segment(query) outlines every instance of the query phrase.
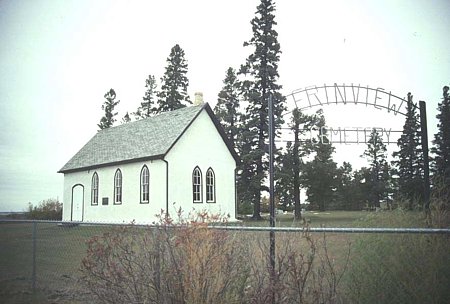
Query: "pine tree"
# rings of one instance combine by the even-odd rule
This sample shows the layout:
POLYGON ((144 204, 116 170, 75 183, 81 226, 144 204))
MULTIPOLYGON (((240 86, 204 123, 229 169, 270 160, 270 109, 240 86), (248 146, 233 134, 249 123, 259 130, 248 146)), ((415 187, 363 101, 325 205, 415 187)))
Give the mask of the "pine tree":
POLYGON ((218 95, 218 101, 214 109, 215 114, 225 131, 233 145, 234 148, 238 131, 238 124, 240 112, 239 111, 239 83, 234 69, 230 67, 226 71, 226 76, 223 82, 224 86, 218 95))
POLYGON ((102 106, 102 110, 104 110, 106 114, 102 117, 98 126, 101 129, 105 129, 113 126, 113 125, 116 120, 114 117, 119 113, 115 112, 114 113, 114 108, 119 104, 120 100, 114 100, 116 99, 116 95, 115 91, 111 88, 108 92, 105 93, 104 97, 106 100, 102 106))
POLYGON ((398 177, 397 182, 399 195, 401 199, 406 199, 408 202, 408 208, 412 209, 414 201, 421 198, 423 193, 423 162, 421 146, 420 130, 419 117, 417 113, 417 107, 413 102, 413 96, 408 92, 407 99, 407 114, 402 134, 397 143, 399 150, 393 153, 394 160, 395 172, 398 177))
POLYGON ((137 119, 141 119, 149 117, 154 113, 157 111, 157 110, 155 106, 156 102, 156 94, 157 94, 156 90, 157 86, 155 78, 153 75, 149 75, 147 79, 145 80, 145 84, 146 90, 143 99, 144 100, 140 105, 136 111, 136 112, 132 113, 135 117, 137 119))
POLYGON ((268 148, 266 144, 268 137, 268 99, 271 94, 273 98, 275 122, 275 128, 279 127, 282 123, 282 113, 284 109, 284 98, 279 91, 281 90, 281 86, 276 83, 279 77, 278 70, 278 65, 280 53, 280 45, 277 40, 278 34, 274 29, 276 23, 274 14, 275 8, 271 0, 261 0, 261 2, 257 7, 256 16, 252 19, 251 23, 253 31, 253 36, 249 41, 244 43, 244 46, 249 46, 253 48, 253 53, 247 58, 246 62, 241 68, 239 74, 251 77, 243 81, 243 86, 244 96, 248 104, 246 111, 244 128, 250 131, 248 139, 253 145, 247 155, 242 155, 243 160, 247 159, 251 165, 257 166, 253 172, 247 172, 244 174, 250 174, 251 184, 253 187, 250 191, 254 192, 252 196, 254 206, 253 219, 261 219, 260 212, 261 190, 268 190, 264 184, 268 171, 268 163, 267 158, 268 148))
MULTIPOLYGON (((255 208, 254 204, 259 198, 260 185, 257 181, 255 184, 256 167, 257 169, 256 158, 254 155, 255 150, 253 148, 257 143, 256 139, 248 128, 242 127, 237 137, 236 147, 239 152, 241 159, 237 169, 237 188, 238 202, 240 206, 251 204, 255 208)), ((245 114, 240 116, 240 124, 242 125, 246 120, 245 114)))
POLYGON ((366 182, 370 190, 367 194, 369 197, 369 203, 371 207, 380 207, 380 201, 387 199, 389 182, 389 167, 386 158, 387 149, 378 131, 374 128, 367 143, 367 148, 363 154, 367 159, 370 165, 369 169, 370 177, 366 182))
POLYGON ((293 200, 294 194, 293 195, 294 187, 294 155, 293 148, 294 146, 292 141, 288 141, 286 145, 285 152, 281 154, 279 164, 275 167, 276 185, 275 189, 276 197, 279 199, 280 203, 284 210, 288 207, 292 206, 294 202, 293 200))
POLYGON ((450 104, 449 87, 444 85, 443 90, 443 95, 442 102, 438 104, 438 112, 437 116, 438 122, 438 131, 435 135, 435 138, 433 142, 434 146, 431 150, 434 155, 432 166, 433 178, 436 182, 441 182, 446 188, 450 183, 450 104))
POLYGON ((336 195, 336 204, 334 209, 352 210, 353 201, 354 199, 354 195, 353 170, 351 164, 348 162, 344 162, 338 169, 338 177, 336 195))
POLYGON ((332 156, 335 150, 331 143, 327 140, 328 136, 325 127, 325 119, 319 111, 319 120, 317 124, 317 128, 319 131, 318 139, 316 142, 314 149, 316 154, 312 161, 305 163, 302 174, 302 183, 306 188, 306 194, 310 203, 317 206, 320 211, 325 211, 328 205, 333 204, 336 198, 335 194, 337 186, 337 176, 338 178, 337 164, 333 161, 332 156))
POLYGON ((353 178, 351 187, 351 191, 350 210, 361 210, 367 206, 368 208, 371 204, 368 194, 371 190, 370 185, 371 176, 370 169, 363 166, 360 170, 356 170, 353 174, 353 178))
POLYGON ((171 111, 185 107, 187 104, 191 104, 187 91, 189 83, 187 76, 188 66, 187 62, 185 59, 185 52, 177 43, 171 50, 169 57, 167 59, 167 66, 165 70, 165 73, 161 79, 162 86, 160 92, 157 94, 158 98, 156 110, 156 113, 171 111))
POLYGON ((294 135, 294 141, 287 144, 286 151, 280 155, 281 162, 277 168, 276 177, 277 182, 276 186, 277 190, 277 194, 282 202, 293 202, 294 208, 294 217, 297 221, 301 219, 300 191, 301 183, 301 169, 303 165, 303 158, 309 155, 313 151, 313 147, 310 142, 305 142, 300 146, 300 138, 305 132, 313 127, 317 123, 318 117, 317 115, 306 115, 297 109, 292 110, 292 117, 289 126, 294 135))
POLYGON ((125 124, 131 122, 131 119, 128 112, 126 112, 126 113, 122 119, 121 122, 121 124, 125 124))

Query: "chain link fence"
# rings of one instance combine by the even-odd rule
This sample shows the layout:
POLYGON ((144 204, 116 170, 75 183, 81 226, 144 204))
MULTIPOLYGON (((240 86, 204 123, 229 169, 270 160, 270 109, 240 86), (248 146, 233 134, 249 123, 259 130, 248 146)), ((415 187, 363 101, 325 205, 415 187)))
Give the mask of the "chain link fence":
POLYGON ((194 234, 185 227, 172 229, 141 226, 111 225, 96 223, 70 225, 61 222, 0 220, 0 303, 100 303, 109 301, 104 296, 110 296, 110 303, 254 303, 450 303, 450 229, 390 228, 276 228, 276 266, 273 273, 268 265, 270 228, 230 226, 207 227, 199 225, 194 234))

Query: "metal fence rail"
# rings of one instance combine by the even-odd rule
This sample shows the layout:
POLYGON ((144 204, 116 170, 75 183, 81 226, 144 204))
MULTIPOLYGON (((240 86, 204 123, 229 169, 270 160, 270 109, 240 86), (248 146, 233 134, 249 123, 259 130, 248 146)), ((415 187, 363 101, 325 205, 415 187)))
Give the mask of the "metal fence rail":
MULTIPOLYGON (((35 291, 50 290, 55 297, 62 295, 54 302, 73 303, 81 303, 85 301, 91 301, 91 295, 81 295, 81 300, 70 297, 79 295, 79 289, 66 289, 66 286, 76 286, 78 282, 79 269, 81 261, 86 253, 87 241, 94 237, 109 233, 113 227, 134 227, 156 231, 160 229, 180 229, 187 225, 173 225, 169 226, 97 222, 70 222, 43 220, 32 220, 0 219, 0 303, 3 296, 12 290, 31 290, 35 291)), ((327 234, 333 244, 333 254, 338 256, 348 239, 361 238, 368 240, 372 238, 374 241, 358 246, 370 246, 374 244, 378 244, 380 239, 386 238, 395 242, 402 239, 412 240, 414 242, 429 238, 425 235, 435 235, 440 245, 447 243, 450 235, 450 228, 426 228, 344 227, 257 227, 241 226, 235 223, 204 226, 209 229, 233 232, 241 240, 251 241, 254 237, 264 242, 269 241, 269 232, 276 234, 280 245, 288 239, 301 239, 305 232, 317 234, 327 234)), ((361 263, 361 265, 372 265, 378 263, 388 265, 388 268, 399 272, 406 268, 402 265, 393 264, 388 256, 379 260, 370 259, 361 263)), ((414 265, 423 264, 423 256, 407 253, 414 265)), ((443 260, 435 260, 439 267, 447 263, 450 258, 445 256, 443 260)), ((356 260, 361 258, 357 249, 358 255, 351 256, 356 260)), ((369 247, 359 247, 370 251, 369 247)), ((396 288, 401 288, 400 283, 396 288)))
MULTIPOLYGON (((276 232, 298 232, 307 231, 313 233, 343 233, 380 234, 450 234, 450 228, 393 228, 375 227, 377 228, 354 227, 350 228, 340 227, 335 228, 331 227, 262 227, 246 226, 224 225, 211 225, 206 228, 213 229, 235 231, 244 231, 267 232, 273 231, 276 232)), ((15 220, 1 219, 0 223, 28 223, 32 224, 43 223, 51 223, 63 226, 114 226, 128 226, 154 228, 161 228, 161 225, 131 224, 99 222, 69 222, 45 220, 15 220)), ((172 225, 167 227, 175 229, 182 227, 182 226, 172 225)))

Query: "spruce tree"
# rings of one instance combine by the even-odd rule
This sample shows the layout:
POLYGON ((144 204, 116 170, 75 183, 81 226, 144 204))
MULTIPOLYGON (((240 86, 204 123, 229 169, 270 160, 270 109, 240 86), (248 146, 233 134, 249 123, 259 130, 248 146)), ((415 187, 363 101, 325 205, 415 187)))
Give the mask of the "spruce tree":
POLYGON ((436 183, 442 183, 443 187, 448 187, 450 184, 450 104, 449 87, 444 85, 443 90, 443 95, 442 102, 438 104, 438 112, 437 116, 438 122, 438 131, 436 134, 433 142, 434 146, 431 150, 434 155, 432 166, 433 178, 436 183))
POLYGON ((176 110, 187 106, 187 105, 192 103, 188 95, 187 90, 189 83, 187 76, 188 67, 184 51, 177 43, 171 50, 169 57, 167 59, 167 64, 164 75, 161 79, 162 86, 160 91, 157 95, 158 99, 155 113, 159 113, 163 112, 176 110))
POLYGON ((131 122, 131 119, 128 112, 126 112, 126 113, 123 117, 121 121, 121 124, 125 124, 131 122))
POLYGON ((233 68, 229 67, 226 72, 226 76, 223 82, 224 86, 218 95, 218 101, 214 109, 215 114, 225 131, 225 132, 235 148, 236 139, 238 132, 239 124, 238 126, 240 112, 239 109, 239 82, 237 79, 236 73, 233 68))
POLYGON ((119 104, 120 100, 114 100, 116 99, 116 95, 115 91, 111 88, 110 90, 105 93, 104 97, 106 100, 102 106, 102 110, 106 111, 105 112, 104 116, 102 117, 98 126, 101 129, 105 129, 113 126, 113 125, 116 120, 114 117, 119 113, 115 112, 114 113, 114 108, 119 104))
POLYGON ((281 154, 279 164, 275 167, 276 185, 275 190, 276 196, 279 200, 283 210, 293 205, 295 206, 293 199, 294 195, 293 193, 294 189, 294 159, 293 146, 294 146, 292 141, 288 141, 286 144, 285 152, 281 154))
POLYGON ((327 131, 325 128, 325 119, 322 113, 319 111, 319 119, 316 127, 319 132, 318 138, 314 146, 315 155, 313 160, 304 164, 301 180, 306 189, 306 194, 310 203, 318 207, 320 211, 325 211, 329 205, 333 204, 336 198, 335 194, 337 186, 338 176, 337 165, 332 158, 335 149, 329 141, 327 131))
POLYGON ((354 182, 353 175, 354 175, 352 167, 349 162, 344 162, 338 169, 338 177, 336 195, 336 203, 334 209, 352 210, 352 207, 354 199, 354 182))
POLYGON ((370 167, 369 166, 370 178, 366 182, 370 190, 367 194, 369 197, 369 205, 372 207, 380 207, 380 201, 387 199, 389 182, 389 169, 386 157, 387 150, 378 131, 374 128, 367 143, 367 147, 363 154, 368 160, 370 167))
POLYGON ((276 178, 277 182, 276 186, 277 194, 281 201, 288 201, 293 202, 294 208, 294 217, 297 221, 301 219, 300 191, 301 183, 301 171, 303 164, 303 158, 309 155, 313 150, 313 145, 309 142, 304 142, 300 145, 300 138, 306 131, 311 129, 316 124, 318 119, 318 115, 306 115, 296 108, 292 112, 292 117, 289 126, 293 133, 294 137, 293 142, 288 142, 285 153, 280 154, 281 161, 277 167, 276 178))
POLYGON ((157 86, 155 78, 153 75, 149 75, 147 79, 145 80, 145 84, 146 90, 144 95, 143 100, 140 105, 136 111, 136 112, 132 113, 135 117, 137 119, 141 119, 149 117, 158 110, 156 108, 155 106, 156 102, 156 94, 157 94, 156 90, 157 86))
POLYGON ((247 155, 242 155, 243 160, 248 160, 249 164, 257 166, 253 172, 247 172, 244 174, 251 174, 250 178, 252 187, 249 191, 253 191, 252 197, 254 206, 253 219, 261 219, 260 212, 261 190, 268 190, 264 183, 268 172, 268 163, 267 158, 268 148, 266 144, 268 137, 268 104, 269 96, 272 95, 274 107, 275 124, 275 128, 279 127, 282 123, 282 113, 284 109, 284 102, 285 98, 280 94, 281 87, 277 82, 279 77, 278 70, 278 65, 280 53, 280 45, 277 38, 278 34, 273 27, 276 25, 274 18, 275 7, 272 0, 262 0, 257 7, 256 16, 252 19, 251 23, 253 31, 253 36, 249 41, 244 43, 244 46, 249 46, 253 48, 253 53, 249 55, 245 63, 241 68, 239 73, 249 77, 243 81, 243 86, 244 96, 249 105, 246 108, 245 123, 244 128, 250 131, 248 140, 253 144, 251 148, 247 155))
POLYGON ((412 209, 414 201, 420 199, 423 193, 423 162, 421 146, 420 130, 419 117, 417 113, 417 107, 413 102, 413 96, 408 92, 407 99, 407 112, 402 134, 397 143, 399 150, 393 153, 394 160, 393 163, 397 177, 398 193, 401 199, 406 199, 408 203, 408 208, 412 209))
MULTIPOLYGON (((250 130, 243 126, 238 134, 236 143, 236 147, 240 155, 241 161, 238 165, 237 172, 237 189, 238 203, 242 206, 250 204, 253 205, 253 212, 255 208, 254 203, 259 199, 260 183, 255 183, 256 167, 257 169, 256 158, 253 153, 255 152, 254 147, 257 143, 255 138, 250 130)), ((244 114, 240 116, 240 124, 242 125, 246 120, 246 115, 244 114)))

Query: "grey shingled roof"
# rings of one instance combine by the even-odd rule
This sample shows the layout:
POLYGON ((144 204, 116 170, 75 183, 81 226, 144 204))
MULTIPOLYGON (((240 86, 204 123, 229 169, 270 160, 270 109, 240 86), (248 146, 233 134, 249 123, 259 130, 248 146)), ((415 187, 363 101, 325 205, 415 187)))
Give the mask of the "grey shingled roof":
POLYGON ((156 116, 128 123, 99 131, 94 137, 61 168, 59 172, 63 173, 104 166, 111 164, 143 159, 153 159, 162 158, 170 149, 191 123, 206 106, 209 109, 208 103, 202 105, 185 107, 181 109, 169 112, 162 113, 156 116))

